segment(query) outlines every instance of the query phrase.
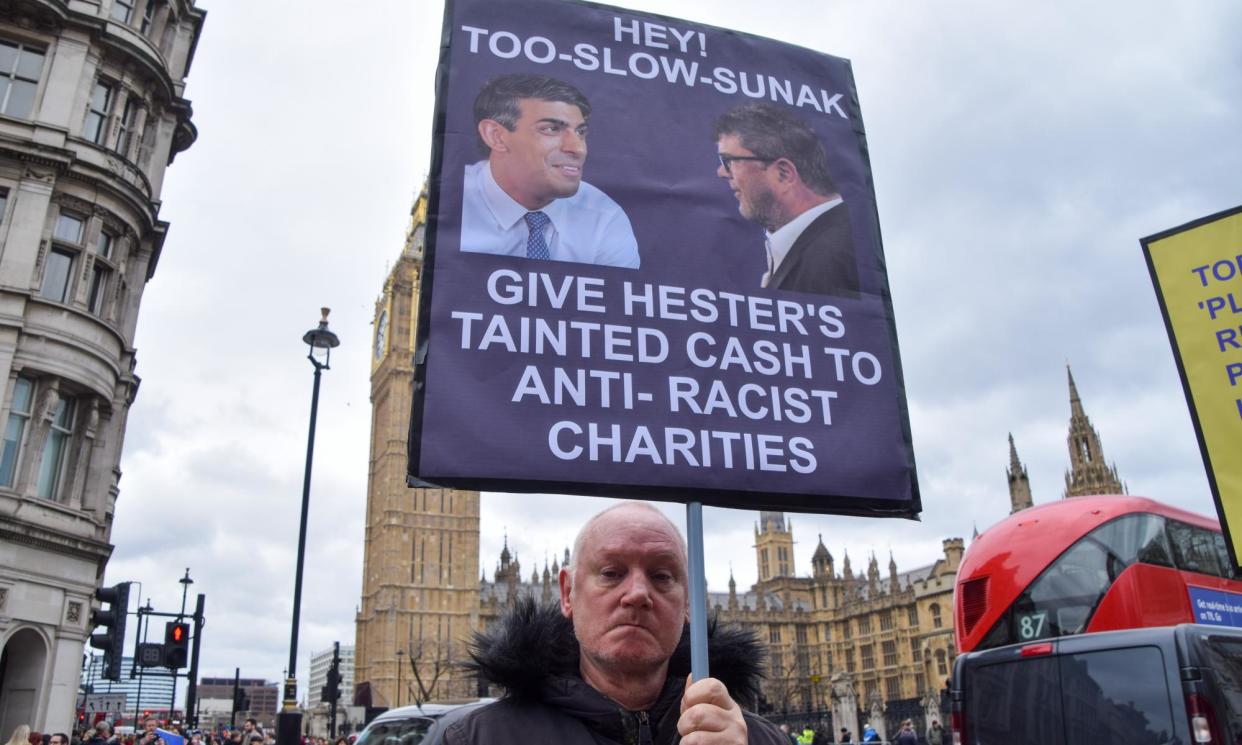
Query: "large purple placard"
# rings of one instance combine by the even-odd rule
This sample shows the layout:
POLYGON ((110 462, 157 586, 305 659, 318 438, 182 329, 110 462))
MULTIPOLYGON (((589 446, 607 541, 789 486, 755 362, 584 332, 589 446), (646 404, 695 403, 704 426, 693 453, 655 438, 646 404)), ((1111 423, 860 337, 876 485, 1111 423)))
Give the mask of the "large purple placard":
POLYGON ((541 491, 699 501, 713 505, 850 514, 916 515, 921 509, 897 342, 861 117, 849 61, 738 32, 592 4, 539 0, 451 0, 447 5, 440 71, 409 457, 410 483, 510 491, 541 491))

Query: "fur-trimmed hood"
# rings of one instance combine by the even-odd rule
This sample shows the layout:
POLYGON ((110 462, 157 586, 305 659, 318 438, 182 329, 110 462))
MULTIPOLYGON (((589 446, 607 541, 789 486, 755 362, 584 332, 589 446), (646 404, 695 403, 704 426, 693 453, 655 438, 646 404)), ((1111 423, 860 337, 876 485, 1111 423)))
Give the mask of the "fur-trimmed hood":
MULTIPOLYGON (((493 627, 474 635, 470 649, 471 661, 465 666, 483 678, 505 689, 506 699, 537 698, 553 680, 579 676, 579 647, 571 621, 562 615, 558 606, 539 603, 528 598, 518 600, 493 627)), ((713 624, 709 624, 709 672, 712 677, 721 680, 735 700, 750 701, 759 692, 764 651, 752 633, 734 625, 713 624)), ((668 679, 683 678, 690 672, 690 634, 687 626, 670 661, 668 679)))

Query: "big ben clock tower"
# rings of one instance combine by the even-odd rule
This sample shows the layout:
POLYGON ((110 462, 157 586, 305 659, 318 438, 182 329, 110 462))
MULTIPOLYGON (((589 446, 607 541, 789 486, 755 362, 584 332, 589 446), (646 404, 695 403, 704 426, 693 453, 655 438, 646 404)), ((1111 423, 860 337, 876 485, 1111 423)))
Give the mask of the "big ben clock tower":
POLYGON ((375 311, 371 382, 372 422, 361 604, 356 619, 355 681, 360 703, 388 707, 471 696, 477 691, 475 680, 461 676, 457 665, 466 659, 466 641, 477 625, 479 609, 479 492, 447 489, 412 489, 406 487, 406 445, 413 390, 413 350, 418 311, 418 287, 423 266, 427 197, 425 190, 415 202, 404 248, 386 280, 375 311))

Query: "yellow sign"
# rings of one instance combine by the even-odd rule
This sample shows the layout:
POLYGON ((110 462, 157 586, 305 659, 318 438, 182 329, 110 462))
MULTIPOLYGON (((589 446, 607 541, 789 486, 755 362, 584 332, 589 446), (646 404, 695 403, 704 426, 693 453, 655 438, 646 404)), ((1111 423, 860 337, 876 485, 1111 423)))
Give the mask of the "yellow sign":
POLYGON ((1242 527, 1242 210, 1241 206, 1141 240, 1173 348, 1221 522, 1235 567, 1242 553, 1242 530, 1230 531, 1231 522, 1242 527))

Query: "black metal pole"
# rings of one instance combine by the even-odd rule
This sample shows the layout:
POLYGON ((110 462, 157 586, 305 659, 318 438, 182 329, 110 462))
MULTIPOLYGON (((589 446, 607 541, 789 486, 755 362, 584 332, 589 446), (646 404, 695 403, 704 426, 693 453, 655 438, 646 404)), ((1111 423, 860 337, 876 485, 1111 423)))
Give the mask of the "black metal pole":
MULTIPOLYGON (((145 667, 138 667, 138 683, 136 696, 134 729, 135 737, 138 729, 142 703, 141 697, 145 667)), ((140 638, 145 644, 146 636, 146 629, 143 622, 144 608, 140 606, 138 610, 139 615, 138 620, 140 638)), ((137 662, 138 652, 138 647, 136 643, 135 652, 135 663, 137 662)), ((150 607, 150 598, 147 602, 147 607, 150 607)), ((146 623, 149 625, 149 618, 146 623)))
POLYGON ((198 667, 202 629, 204 624, 205 595, 199 592, 193 617, 195 625, 187 691, 186 696, 186 717, 191 727, 198 728, 198 716, 196 711, 197 693, 198 667))
POLYGON ((336 641, 334 645, 332 664, 331 671, 335 685, 329 687, 334 695, 333 695, 330 702, 330 720, 329 724, 330 738, 335 740, 336 736, 337 722, 337 700, 339 696, 340 641, 336 641))
POLYGON ((239 690, 239 679, 240 669, 235 667, 235 676, 232 695, 233 699, 230 721, 230 731, 236 728, 235 720, 236 716, 239 690))
POLYGON ((277 728, 277 745, 297 745, 301 735, 301 715, 296 709, 297 700, 296 671, 298 638, 302 587, 311 477, 321 375, 321 366, 312 356, 311 360, 314 367, 314 377, 302 498, 294 592, 289 662, 284 687, 284 701, 277 728))
POLYGON ((168 720, 170 724, 174 718, 176 688, 177 680, 179 676, 175 669, 170 669, 172 677, 172 688, 170 698, 168 713, 168 720))

